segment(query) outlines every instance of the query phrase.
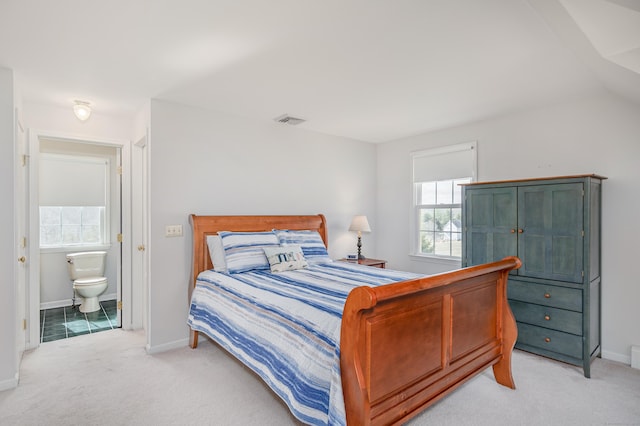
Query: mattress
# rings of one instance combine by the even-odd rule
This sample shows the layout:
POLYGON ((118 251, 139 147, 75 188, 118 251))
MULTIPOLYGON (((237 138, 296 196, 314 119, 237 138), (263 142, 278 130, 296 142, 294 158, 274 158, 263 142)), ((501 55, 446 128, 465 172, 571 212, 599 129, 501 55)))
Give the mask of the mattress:
POLYGON ((191 300, 188 323, 192 329, 206 334, 258 374, 287 405, 295 417, 304 423, 316 425, 346 425, 340 373, 340 332, 342 312, 347 295, 353 288, 364 285, 375 286, 417 278, 417 274, 370 267, 344 262, 328 262, 293 271, 273 273, 267 270, 251 271, 235 274, 220 273, 212 270, 202 272, 199 276, 191 300))

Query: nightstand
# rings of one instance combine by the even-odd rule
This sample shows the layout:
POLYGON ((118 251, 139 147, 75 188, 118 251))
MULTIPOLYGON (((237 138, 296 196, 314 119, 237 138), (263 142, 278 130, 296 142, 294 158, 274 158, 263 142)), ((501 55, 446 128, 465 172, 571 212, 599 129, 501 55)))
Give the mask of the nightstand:
MULTIPOLYGON (((359 260, 356 262, 362 265, 380 268, 385 268, 386 262, 386 260, 376 259, 370 258, 367 258, 359 260)), ((353 263, 357 263, 355 262, 357 261, 344 258, 340 259, 338 260, 353 263)))

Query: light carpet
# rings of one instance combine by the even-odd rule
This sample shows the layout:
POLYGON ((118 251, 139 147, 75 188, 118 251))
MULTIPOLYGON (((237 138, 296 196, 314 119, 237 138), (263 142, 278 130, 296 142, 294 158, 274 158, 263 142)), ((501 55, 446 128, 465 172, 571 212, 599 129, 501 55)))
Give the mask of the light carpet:
MULTIPOLYGON (((21 368, 20 383, 16 389, 0 392, 0 425, 299 425, 280 400, 263 383, 260 379, 217 346, 203 338, 198 349, 183 348, 152 355, 144 351, 145 335, 140 331, 114 330, 42 344, 39 348, 24 355, 21 368)), ((517 387, 516 391, 497 385, 490 368, 409 422, 411 426, 430 425, 640 425, 640 371, 612 361, 596 359, 592 366, 592 379, 586 379, 579 368, 515 350, 513 360, 513 374, 517 387)))

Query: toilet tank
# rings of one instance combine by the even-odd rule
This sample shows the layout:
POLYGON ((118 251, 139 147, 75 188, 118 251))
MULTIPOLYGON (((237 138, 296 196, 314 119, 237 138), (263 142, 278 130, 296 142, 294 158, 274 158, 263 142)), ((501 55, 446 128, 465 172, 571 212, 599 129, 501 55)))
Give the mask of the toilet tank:
POLYGON ((100 277, 104 276, 106 256, 106 251, 93 251, 91 252, 86 252, 70 253, 66 255, 69 274, 71 279, 74 280, 81 278, 94 277, 100 277))

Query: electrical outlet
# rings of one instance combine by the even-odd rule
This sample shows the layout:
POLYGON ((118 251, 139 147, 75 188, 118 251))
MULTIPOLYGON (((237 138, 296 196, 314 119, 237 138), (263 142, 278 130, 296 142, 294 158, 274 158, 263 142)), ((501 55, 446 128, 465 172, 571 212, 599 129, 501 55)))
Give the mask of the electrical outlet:
POLYGON ((165 229, 165 236, 168 237, 179 237, 183 235, 182 225, 167 225, 165 229))

